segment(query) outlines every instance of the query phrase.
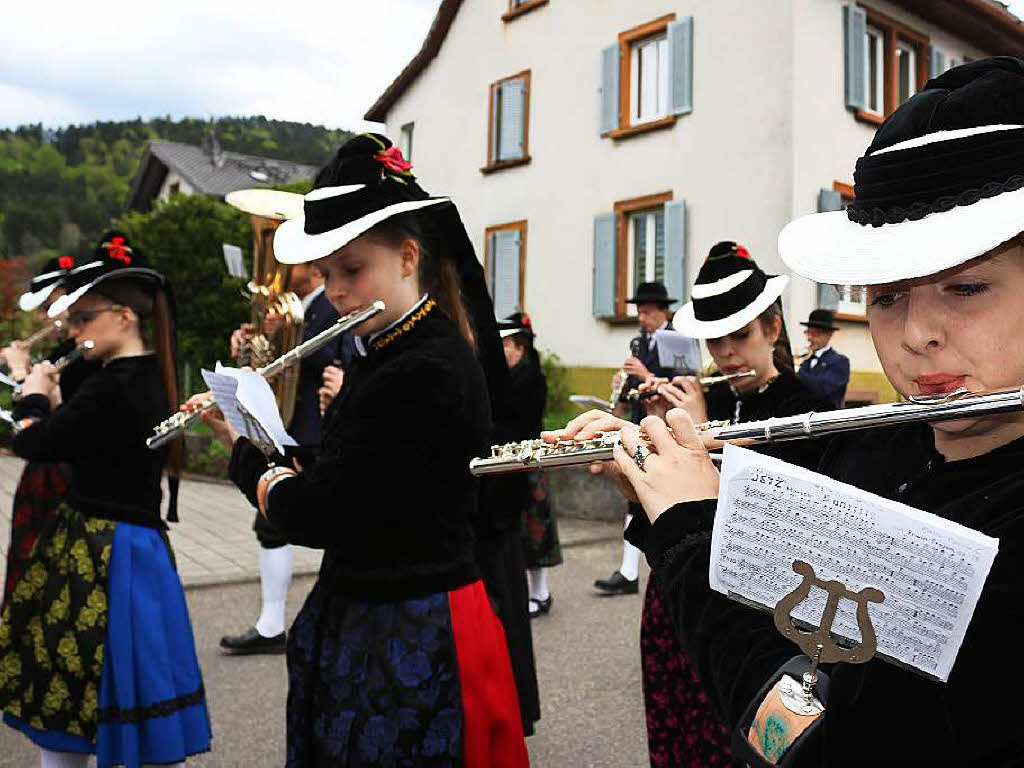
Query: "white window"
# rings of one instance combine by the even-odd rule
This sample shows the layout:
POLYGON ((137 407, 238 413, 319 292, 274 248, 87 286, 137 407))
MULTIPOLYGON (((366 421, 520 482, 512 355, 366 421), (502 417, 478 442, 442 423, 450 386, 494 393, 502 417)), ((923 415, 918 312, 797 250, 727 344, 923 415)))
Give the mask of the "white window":
POLYGON ((667 35, 663 34, 638 41, 631 46, 630 83, 631 124, 638 124, 666 117, 668 113, 669 87, 669 52, 667 35))
POLYGON ((897 45, 898 93, 898 104, 902 104, 916 93, 917 75, 916 51, 914 47, 901 41, 897 45))
POLYGON ((499 81, 491 85, 491 107, 489 148, 490 154, 489 163, 499 163, 506 161, 528 159, 528 113, 529 71, 519 75, 499 81))
MULTIPOLYGON (((664 283, 665 251, 665 226, 664 207, 635 212, 628 215, 627 250, 627 284, 630 295, 634 295, 640 283, 656 281, 664 283)), ((627 304, 627 314, 636 315, 636 309, 634 304, 627 304)))
POLYGON ((523 221, 487 229, 485 263, 485 274, 488 288, 492 298, 496 317, 500 319, 522 309, 523 299, 523 287, 522 283, 526 228, 526 222, 523 221))
POLYGON ((866 95, 866 110, 878 114, 884 114, 884 34, 880 29, 868 26, 865 33, 865 73, 866 95))
POLYGON ((400 126, 399 147, 404 158, 408 161, 412 162, 414 122, 410 122, 400 126))

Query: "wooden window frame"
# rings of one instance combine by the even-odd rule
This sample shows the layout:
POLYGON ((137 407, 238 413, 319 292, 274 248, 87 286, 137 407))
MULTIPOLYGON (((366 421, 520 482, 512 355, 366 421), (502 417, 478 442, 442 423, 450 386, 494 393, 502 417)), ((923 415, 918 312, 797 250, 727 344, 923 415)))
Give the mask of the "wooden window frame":
POLYGON ((930 76, 929 67, 931 46, 929 37, 888 16, 860 2, 858 6, 866 13, 868 26, 874 27, 883 33, 883 115, 864 109, 855 110, 856 119, 874 125, 880 125, 898 106, 899 74, 897 64, 897 44, 901 41, 914 47, 916 63, 916 83, 915 92, 920 92, 930 76))
POLYGON ((548 4, 549 0, 531 0, 518 6, 514 6, 512 0, 508 1, 508 9, 500 18, 506 23, 518 18, 531 11, 548 4))
MULTIPOLYGON (((844 202, 853 200, 855 196, 855 192, 854 185, 848 183, 835 180, 832 186, 833 190, 841 195, 844 202)), ((834 320, 863 324, 867 324, 867 317, 861 315, 837 312, 834 316, 834 320)))
POLYGON ((528 220, 526 219, 494 225, 486 228, 484 240, 484 254, 485 284, 487 277, 490 273, 491 262, 490 235, 499 231, 519 230, 520 238, 519 267, 519 294, 518 301, 521 311, 525 311, 525 268, 527 245, 528 220))
POLYGON ((627 256, 628 252, 628 218, 631 213, 656 208, 673 200, 673 191, 668 191, 615 202, 613 208, 616 221, 615 286, 615 315, 609 321, 615 323, 635 323, 637 318, 626 313, 626 300, 628 296, 627 278, 628 274, 627 256))
POLYGON ((489 88, 488 110, 487 157, 487 163, 479 170, 484 174, 489 174, 497 171, 530 163, 529 141, 530 105, 532 93, 532 71, 528 69, 518 73, 502 78, 492 83, 489 88), (495 137, 494 132, 495 94, 502 83, 520 78, 524 80, 525 95, 523 113, 523 156, 519 158, 497 161, 493 160, 495 149, 494 145, 495 137))
POLYGON ((631 49, 633 45, 653 36, 667 33, 667 26, 676 20, 676 14, 672 13, 620 33, 618 37, 620 60, 619 83, 619 127, 607 134, 611 139, 621 139, 673 126, 679 118, 672 113, 659 119, 635 125, 631 124, 631 49))

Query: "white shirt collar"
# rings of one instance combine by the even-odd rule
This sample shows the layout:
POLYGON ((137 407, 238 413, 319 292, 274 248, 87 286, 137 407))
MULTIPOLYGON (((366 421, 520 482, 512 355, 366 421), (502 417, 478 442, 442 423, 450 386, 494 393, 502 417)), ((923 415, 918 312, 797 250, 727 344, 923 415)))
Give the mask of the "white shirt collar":
POLYGON ((304 312, 307 311, 312 302, 322 293, 324 292, 324 287, 322 284, 318 286, 304 297, 300 299, 304 312))
POLYGON ((366 345, 381 335, 386 333, 403 322, 423 305, 428 298, 428 294, 424 293, 415 305, 411 308, 399 318, 386 327, 371 334, 364 343, 362 336, 356 335, 354 341, 357 353, 364 358, 367 354, 366 345))
POLYGON ((824 355, 823 354, 831 349, 830 345, 827 346, 819 350, 815 353, 815 357, 819 358, 824 355))

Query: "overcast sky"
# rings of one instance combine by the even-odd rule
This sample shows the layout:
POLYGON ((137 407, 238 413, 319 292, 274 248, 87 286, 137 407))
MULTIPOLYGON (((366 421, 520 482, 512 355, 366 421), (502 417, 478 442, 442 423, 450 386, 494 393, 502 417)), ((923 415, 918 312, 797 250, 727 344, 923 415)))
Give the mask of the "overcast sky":
POLYGON ((271 117, 352 129, 363 127, 362 115, 419 49, 441 0, 339 0, 276 2, 261 0, 93 0, 13 0, 4 3, 0 26, 0 126, 41 122, 48 127, 106 119, 261 114, 271 117))
MULTIPOLYGON (((0 127, 39 122, 51 127, 102 120, 134 118, 263 114, 270 117, 351 129, 364 128, 362 115, 418 50, 441 0, 338 0, 275 2, 264 0, 99 0, 6 0, 0 24, 0 127)), ((1013 12, 1024 16, 1024 0, 1010 2, 1013 12)))

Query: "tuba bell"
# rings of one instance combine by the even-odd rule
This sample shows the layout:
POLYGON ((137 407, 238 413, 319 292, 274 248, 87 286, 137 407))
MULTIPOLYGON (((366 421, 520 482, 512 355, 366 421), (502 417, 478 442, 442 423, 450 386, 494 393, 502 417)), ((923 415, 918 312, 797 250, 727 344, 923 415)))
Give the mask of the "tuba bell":
MULTIPOLYGON (((299 194, 263 189, 247 189, 229 193, 225 199, 227 203, 250 214, 253 233, 252 276, 243 293, 250 301, 252 332, 246 337, 238 358, 238 365, 259 369, 302 343, 304 325, 302 304, 297 294, 290 290, 291 266, 279 263, 274 254, 273 243, 274 233, 283 221, 302 213, 303 197, 299 194), (277 320, 268 323, 267 316, 276 316, 277 320)), ((299 369, 296 365, 274 380, 272 386, 282 419, 287 429, 293 416, 298 385, 299 369)))

